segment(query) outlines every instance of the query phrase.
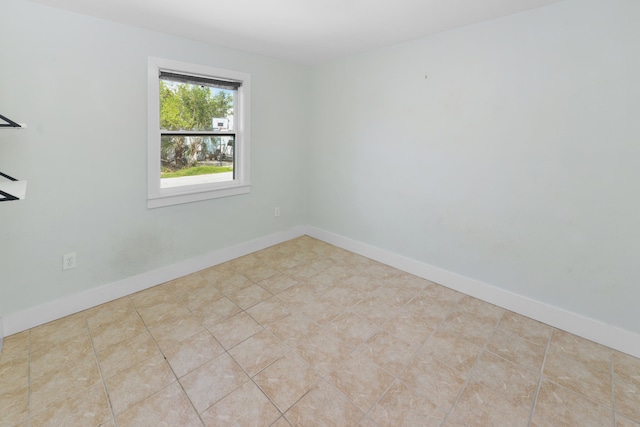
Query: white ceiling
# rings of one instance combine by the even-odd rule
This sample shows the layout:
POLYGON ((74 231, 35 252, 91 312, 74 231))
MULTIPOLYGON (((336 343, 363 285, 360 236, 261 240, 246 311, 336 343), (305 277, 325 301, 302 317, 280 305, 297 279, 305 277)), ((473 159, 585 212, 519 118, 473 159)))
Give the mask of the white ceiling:
POLYGON ((305 64, 314 64, 463 26, 512 14, 555 3, 562 0, 31 0, 39 3, 176 35, 217 45, 305 64))

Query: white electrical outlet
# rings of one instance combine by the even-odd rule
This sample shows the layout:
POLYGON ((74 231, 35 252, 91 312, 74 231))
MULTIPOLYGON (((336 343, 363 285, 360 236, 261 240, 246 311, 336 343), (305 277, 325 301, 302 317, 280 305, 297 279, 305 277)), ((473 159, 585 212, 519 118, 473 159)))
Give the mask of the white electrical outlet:
POLYGON ((274 216, 277 217, 281 216, 280 215, 280 209, 281 208, 277 207, 276 206, 274 216))
POLYGON ((62 269, 65 270, 76 268, 76 253, 74 252, 75 253, 70 253, 63 255, 63 264, 62 269))

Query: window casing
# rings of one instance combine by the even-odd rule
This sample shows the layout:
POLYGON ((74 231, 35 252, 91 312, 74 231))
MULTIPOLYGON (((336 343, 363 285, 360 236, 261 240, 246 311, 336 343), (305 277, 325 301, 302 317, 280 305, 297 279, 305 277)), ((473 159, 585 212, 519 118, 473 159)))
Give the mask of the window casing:
MULTIPOLYGON (((148 61, 148 190, 147 207, 153 208, 248 193, 250 189, 249 151, 250 147, 250 76, 246 73, 159 58, 150 57, 148 61), (189 89, 203 93, 208 91, 227 94, 232 98, 231 106, 225 114, 218 113, 199 122, 175 120, 168 125, 165 112, 161 121, 161 106, 167 102, 163 95, 169 90, 177 91, 179 86, 188 93, 189 89), (224 173, 209 173, 177 178, 162 178, 161 173, 168 163, 186 167, 199 163, 197 159, 208 160, 231 165, 232 171, 224 173), (188 157, 177 147, 178 143, 190 150, 188 157)), ((173 116, 180 116, 180 107, 174 107, 173 116)))

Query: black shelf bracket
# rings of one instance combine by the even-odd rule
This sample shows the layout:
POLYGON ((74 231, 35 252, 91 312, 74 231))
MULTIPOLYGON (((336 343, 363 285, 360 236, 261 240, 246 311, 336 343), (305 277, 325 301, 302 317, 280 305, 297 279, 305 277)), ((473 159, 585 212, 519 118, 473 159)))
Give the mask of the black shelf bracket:
POLYGON ((21 125, 6 117, 2 115, 0 115, 0 119, 4 121, 6 123, 0 123, 0 127, 7 127, 18 128, 22 127, 21 125))

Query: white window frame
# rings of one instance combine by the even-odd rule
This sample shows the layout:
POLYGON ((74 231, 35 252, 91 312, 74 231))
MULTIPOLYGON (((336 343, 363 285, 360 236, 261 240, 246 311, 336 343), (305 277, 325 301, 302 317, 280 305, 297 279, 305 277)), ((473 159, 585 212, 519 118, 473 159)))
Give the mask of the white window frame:
POLYGON ((148 57, 148 150, 147 175, 148 187, 147 208, 154 208, 249 193, 250 187, 250 75, 246 73, 167 59, 155 57, 148 57), (160 151, 161 147, 159 75, 161 70, 188 75, 229 81, 242 82, 235 98, 235 106, 234 125, 236 133, 234 143, 235 159, 234 166, 234 179, 230 181, 194 184, 168 188, 161 188, 160 174, 161 168, 161 160, 160 151))

